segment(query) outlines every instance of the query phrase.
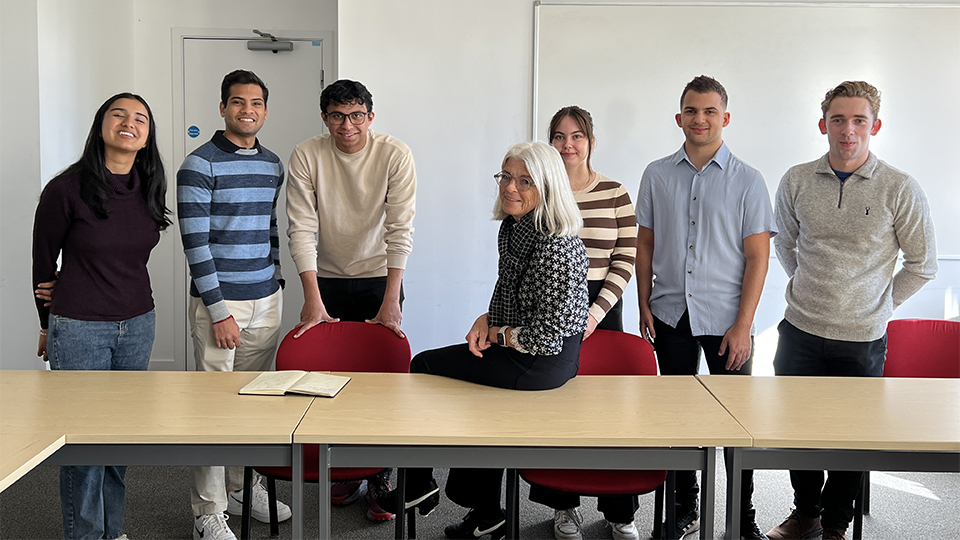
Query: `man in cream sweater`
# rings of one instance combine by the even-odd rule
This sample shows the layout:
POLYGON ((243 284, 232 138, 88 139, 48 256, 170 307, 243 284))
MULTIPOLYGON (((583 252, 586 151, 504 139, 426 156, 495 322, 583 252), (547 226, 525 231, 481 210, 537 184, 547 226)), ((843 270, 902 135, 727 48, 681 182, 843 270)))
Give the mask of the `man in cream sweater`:
MULTIPOLYGON (((886 164, 869 151, 870 138, 880 132, 880 91, 863 81, 846 81, 828 92, 822 103, 821 133, 828 136, 829 152, 817 160, 792 167, 785 174, 778 189, 775 211, 779 235, 774 238, 777 256, 790 279, 786 289, 787 306, 774 363, 776 375, 853 376, 882 376, 886 347, 886 325, 894 310, 936 276, 937 266, 934 232, 928 201, 916 179, 886 164), (903 267, 894 274, 899 253, 903 254, 903 267)), ((823 471, 791 471, 795 509, 784 522, 767 533, 771 540, 811 538, 821 534, 824 540, 842 539, 854 513, 853 503, 862 483, 862 472, 830 471, 825 484, 823 471)))

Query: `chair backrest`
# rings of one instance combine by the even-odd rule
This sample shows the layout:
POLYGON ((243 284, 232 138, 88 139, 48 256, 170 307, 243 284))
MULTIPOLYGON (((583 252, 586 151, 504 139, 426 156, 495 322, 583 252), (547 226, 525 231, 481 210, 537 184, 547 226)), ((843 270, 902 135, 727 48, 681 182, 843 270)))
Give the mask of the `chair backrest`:
POLYGON ((578 375, 657 375, 657 363, 653 348, 647 341, 637 335, 609 330, 597 329, 582 343, 579 359, 580 364, 578 375))
POLYGON ((889 321, 887 329, 887 352, 883 376, 890 377, 960 378, 960 322, 930 319, 902 319, 889 321))
POLYGON ((408 372, 411 359, 411 349, 407 339, 398 337, 394 332, 382 326, 361 322, 322 323, 312 328, 298 338, 292 338, 297 329, 291 330, 284 338, 278 348, 276 362, 276 370, 350 371, 357 372, 408 372))

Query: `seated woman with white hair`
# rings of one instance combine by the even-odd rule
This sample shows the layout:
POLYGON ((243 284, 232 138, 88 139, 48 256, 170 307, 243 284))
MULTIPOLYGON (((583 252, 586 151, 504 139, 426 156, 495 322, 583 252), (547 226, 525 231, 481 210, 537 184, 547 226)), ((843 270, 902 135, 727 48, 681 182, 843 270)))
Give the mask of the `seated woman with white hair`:
MULTIPOLYGON (((588 259, 582 241, 577 237, 583 222, 558 151, 545 143, 520 143, 511 147, 502 162, 502 171, 494 176, 500 188, 494 207, 494 219, 502 221, 498 237, 499 273, 488 311, 478 318, 466 336, 466 343, 420 352, 411 362, 411 372, 438 375, 495 387, 522 390, 541 390, 557 388, 576 375, 581 341, 587 325, 588 301, 587 279, 588 259)), ((445 489, 451 501, 470 509, 463 521, 445 528, 447 538, 475 538, 476 530, 500 539, 506 531, 504 512, 500 505, 503 469, 451 469, 445 489)), ((405 508, 415 507, 425 516, 439 504, 439 489, 429 469, 408 469, 405 508)), ((377 500, 381 507, 395 513, 398 509, 396 490, 377 500)))

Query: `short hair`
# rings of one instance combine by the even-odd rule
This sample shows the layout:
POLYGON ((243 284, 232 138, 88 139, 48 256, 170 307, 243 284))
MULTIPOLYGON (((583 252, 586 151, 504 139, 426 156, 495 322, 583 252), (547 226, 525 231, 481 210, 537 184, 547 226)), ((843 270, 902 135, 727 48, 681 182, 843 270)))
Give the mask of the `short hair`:
POLYGON ((881 93, 875 86, 863 81, 846 81, 827 92, 824 99, 821 104, 824 119, 834 98, 841 97, 858 97, 865 98, 869 102, 874 121, 878 119, 881 101, 881 93))
POLYGON ((681 95, 680 102, 680 108, 683 109, 683 103, 685 96, 690 90, 701 94, 705 94, 715 92, 719 94, 721 98, 721 105, 725 111, 728 103, 728 96, 726 91, 722 84, 712 77, 702 75, 696 77, 686 85, 681 95))
POLYGON ((253 72, 244 70, 236 70, 227 74, 224 78, 221 85, 221 104, 226 106, 230 96, 230 90, 233 85, 242 84, 255 84, 261 87, 263 96, 264 104, 266 105, 269 92, 267 87, 263 81, 253 72))
MULTIPOLYGON (((554 147, 542 142, 523 142, 510 146, 503 160, 501 167, 505 166, 507 160, 513 158, 523 162, 540 196, 536 208, 532 210, 534 223, 537 230, 551 236, 565 236, 578 234, 583 226, 583 221, 577 204, 570 186, 568 177, 560 154, 554 147)), ((502 209, 502 201, 498 195, 494 207, 494 219, 502 221, 510 216, 502 209)))
POLYGON ((590 113, 576 105, 561 108, 552 118, 549 125, 548 132, 549 143, 552 145, 553 138, 558 129, 559 123, 566 117, 571 117, 587 138, 588 142, 588 147, 587 164, 588 170, 592 171, 590 160, 592 153, 594 138, 594 126, 592 117, 590 113))
POLYGON ((319 105, 321 113, 326 114, 328 106, 332 103, 336 105, 345 105, 356 104, 366 106, 368 113, 373 111, 373 100, 372 95, 364 85, 360 82, 346 79, 341 79, 329 85, 321 92, 319 105))

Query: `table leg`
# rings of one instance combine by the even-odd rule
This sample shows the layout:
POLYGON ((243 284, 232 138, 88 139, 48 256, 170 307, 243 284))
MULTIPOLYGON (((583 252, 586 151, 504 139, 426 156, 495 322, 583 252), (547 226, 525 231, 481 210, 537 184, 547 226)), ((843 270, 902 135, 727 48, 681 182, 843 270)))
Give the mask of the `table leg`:
POLYGON ((742 470, 743 448, 735 447, 727 450, 725 463, 726 463, 727 478, 726 523, 726 538, 740 539, 740 520, 741 510, 740 506, 742 487, 742 470))
POLYGON ((506 540, 517 540, 519 537, 519 494, 518 469, 506 469, 506 510, 505 514, 506 524, 506 540))
POLYGON ((292 502, 293 506, 292 537, 295 540, 301 540, 304 535, 304 478, 303 455, 303 444, 292 444, 292 502))
POLYGON ((319 498, 319 538, 322 540, 329 540, 331 537, 331 493, 330 470, 330 449, 329 445, 321 444, 319 447, 319 476, 318 480, 319 498))
POLYGON ((405 508, 406 502, 405 492, 406 488, 406 468, 397 468, 397 484, 396 488, 397 500, 403 502, 398 502, 395 517, 395 538, 399 540, 404 539, 404 526, 407 513, 405 508))
POLYGON ((701 516, 700 539, 711 540, 714 538, 714 527, 716 480, 716 448, 712 447, 704 448, 704 463, 701 472, 701 516))

